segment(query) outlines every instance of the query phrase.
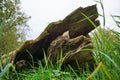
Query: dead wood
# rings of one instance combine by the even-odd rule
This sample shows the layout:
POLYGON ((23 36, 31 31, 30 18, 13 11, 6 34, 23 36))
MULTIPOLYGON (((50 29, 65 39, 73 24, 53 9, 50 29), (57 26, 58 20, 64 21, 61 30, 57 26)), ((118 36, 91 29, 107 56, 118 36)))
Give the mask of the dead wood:
MULTIPOLYGON (((53 53, 55 53, 53 49, 52 53, 51 54, 50 48, 54 45, 54 42, 58 40, 59 41, 57 37, 61 36, 64 32, 69 31, 69 38, 65 37, 65 41, 67 38, 67 43, 64 43, 64 39, 63 42, 60 42, 61 43, 64 53, 63 51, 64 57, 63 56, 64 62, 63 60, 64 64, 69 63, 72 61, 74 61, 76 59, 81 60, 80 64, 86 64, 83 62, 90 62, 86 60, 89 60, 93 57, 88 58, 84 60, 83 59, 84 57, 88 57, 92 54, 91 51, 80 51, 83 49, 91 49, 91 43, 89 43, 89 39, 87 37, 88 33, 95 29, 95 28, 83 14, 84 14, 89 17, 89 18, 96 26, 96 28, 99 24, 99 21, 96 20, 97 16, 98 18, 98 14, 97 10, 96 5, 92 5, 85 8, 80 7, 67 16, 65 19, 50 23, 42 33, 34 40, 29 40, 25 42, 22 46, 13 52, 11 53, 15 55, 11 58, 11 56, 9 55, 10 58, 9 58, 6 59, 3 55, 3 58, 6 60, 3 62, 3 66, 4 64, 5 66, 7 59, 8 60, 14 64, 22 60, 26 61, 30 61, 33 60, 35 62, 39 60, 43 60, 44 58, 44 52, 45 52, 48 58, 48 59, 52 61, 52 58, 58 55, 53 53), (62 45, 68 45, 65 47, 71 46, 70 50, 64 50, 65 46, 62 45), (80 55, 82 55, 84 54, 83 58, 80 57, 80 55), (50 55, 53 55, 53 57, 50 57, 50 55), (77 56, 75 55, 79 55, 79 57, 77 56), (10 60, 8 59, 12 59, 10 60), (82 59, 79 59, 80 58, 82 59)), ((61 44, 57 45, 59 42, 58 42, 55 44, 57 47, 61 46, 59 45, 61 44)), ((53 62, 57 61, 53 59, 53 62)))
POLYGON ((74 68, 76 69, 79 68, 84 68, 86 64, 87 65, 88 64, 89 66, 93 68, 94 64, 94 61, 92 52, 93 46, 91 41, 89 37, 88 39, 86 36, 81 35, 75 38, 70 39, 68 31, 66 32, 61 36, 60 36, 51 42, 53 43, 50 44, 50 48, 49 46, 47 54, 48 58, 48 61, 53 64, 56 65, 54 64, 58 65, 56 64, 63 64, 60 66, 65 66, 70 65, 74 68))

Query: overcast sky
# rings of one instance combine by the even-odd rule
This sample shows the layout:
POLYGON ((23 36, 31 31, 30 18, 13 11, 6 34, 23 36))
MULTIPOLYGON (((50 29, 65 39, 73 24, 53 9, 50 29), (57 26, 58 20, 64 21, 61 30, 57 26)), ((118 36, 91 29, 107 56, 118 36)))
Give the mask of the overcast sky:
MULTIPOLYGON (((21 7, 24 12, 28 15, 32 17, 29 21, 28 23, 30 26, 31 30, 28 35, 29 35, 27 39, 35 39, 45 28, 50 22, 52 22, 64 19, 67 15, 76 9, 81 6, 82 7, 91 6, 89 5, 97 4, 98 12, 101 13, 102 9, 101 10, 100 4, 99 4, 93 0, 21 0, 21 7)), ((106 14, 107 24, 108 28, 109 26, 113 26, 112 19, 111 17, 110 19, 110 15, 112 14, 116 15, 120 15, 120 0, 104 0, 103 3, 105 8, 106 14)), ((102 22, 101 18, 100 19, 102 22)))

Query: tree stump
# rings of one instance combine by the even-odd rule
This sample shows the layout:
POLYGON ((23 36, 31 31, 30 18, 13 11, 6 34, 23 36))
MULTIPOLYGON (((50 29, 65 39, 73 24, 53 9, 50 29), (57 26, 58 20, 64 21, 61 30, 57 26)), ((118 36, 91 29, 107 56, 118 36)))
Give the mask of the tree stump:
POLYGON ((59 62, 59 57, 58 59, 55 57, 59 56, 58 57, 60 56, 59 52, 62 48, 63 61, 63 65, 65 65, 69 64, 75 68, 76 68, 77 65, 74 62, 78 61, 78 65, 80 65, 80 67, 85 67, 85 65, 87 62, 90 66, 94 64, 94 61, 92 55, 92 51, 91 49, 93 48, 92 45, 90 38, 88 37, 88 33, 95 29, 98 25, 99 27, 99 21, 95 19, 98 17, 98 14, 96 6, 96 5, 92 5, 84 8, 81 7, 77 9, 67 16, 65 19, 50 23, 42 33, 34 40, 29 40, 24 43, 21 47, 16 50, 12 52, 8 55, 3 55, 2 58, 3 59, 2 64, 5 66, 7 62, 8 61, 9 61, 15 65, 17 66, 22 63, 33 61, 36 62, 39 60, 44 60, 44 51, 48 57, 46 58, 54 64, 57 62, 59 62), (89 21, 89 20, 82 14, 85 14, 96 26, 95 28, 89 21))

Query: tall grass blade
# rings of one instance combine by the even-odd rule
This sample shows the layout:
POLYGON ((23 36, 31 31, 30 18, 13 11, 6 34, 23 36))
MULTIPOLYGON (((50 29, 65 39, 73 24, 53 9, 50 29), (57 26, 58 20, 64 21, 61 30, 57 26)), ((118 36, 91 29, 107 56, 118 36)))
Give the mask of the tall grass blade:
POLYGON ((5 73, 9 71, 10 67, 12 67, 12 64, 10 63, 9 62, 1 72, 0 74, 0 78, 2 78, 5 74, 5 73))
POLYGON ((86 18, 87 18, 88 21, 96 28, 97 27, 93 21, 87 16, 83 13, 81 12, 82 15, 86 18))
POLYGON ((117 26, 118 27, 120 28, 120 20, 120 16, 112 15, 111 15, 113 19, 117 26), (119 21, 115 19, 116 17, 117 19, 118 17, 119 21))
POLYGON ((101 5, 102 10, 103 14, 102 12, 103 22, 103 26, 107 25, 106 24, 106 18, 105 20, 106 16, 105 18, 105 12, 103 2, 102 0, 97 1, 95 0, 95 1, 101 5))
POLYGON ((98 52, 103 55, 109 60, 110 60, 119 72, 120 72, 120 67, 116 64, 114 60, 112 59, 106 54, 102 51, 99 50, 98 52))

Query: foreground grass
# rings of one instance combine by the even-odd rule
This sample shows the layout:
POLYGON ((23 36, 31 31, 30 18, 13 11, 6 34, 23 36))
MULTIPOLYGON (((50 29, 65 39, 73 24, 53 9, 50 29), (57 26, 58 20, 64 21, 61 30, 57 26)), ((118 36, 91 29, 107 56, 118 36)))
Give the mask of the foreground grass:
POLYGON ((119 80, 120 78, 119 74, 120 74, 120 41, 120 33, 116 31, 108 29, 107 30, 103 28, 99 28, 91 35, 93 35, 92 39, 94 46, 93 53, 94 51, 94 58, 96 62, 97 66, 96 66, 94 71, 92 73, 86 66, 86 71, 76 71, 74 70, 70 67, 65 70, 66 71, 61 71, 60 67, 54 67, 51 65, 48 66, 47 63, 45 67, 44 68, 41 63, 39 66, 39 68, 35 68, 26 70, 24 70, 20 72, 13 73, 9 72, 9 67, 13 65, 9 64, 3 69, 1 65, 1 67, 0 80, 83 80, 87 79, 94 80, 119 80))
MULTIPOLYGON (((78 72, 80 71, 76 71, 71 68, 70 66, 69 69, 64 70, 66 71, 61 71, 61 70, 60 68, 56 68, 52 66, 48 65, 50 66, 44 66, 43 68, 42 64, 39 64, 39 68, 36 68, 23 70, 19 72, 13 72, 15 73, 11 72, 7 72, 10 70, 8 70, 11 64, 10 63, 8 67, 8 64, 7 67, 5 71, 2 71, 0 74, 2 74, 2 76, 0 76, 0 80, 75 80, 73 79, 80 80, 85 80, 85 76, 91 75, 86 73, 88 72, 82 71, 78 72), (4 72, 6 71, 6 75, 4 72), (77 73, 79 72, 79 74, 77 73)), ((90 72, 89 68, 88 71, 90 72)))
POLYGON ((120 75, 120 62, 119 64, 120 58, 120 34, 119 32, 108 29, 107 30, 105 29, 101 29, 101 28, 97 30, 99 32, 95 33, 94 34, 93 42, 94 44, 94 57, 96 61, 96 64, 100 64, 98 63, 102 62, 99 67, 100 67, 99 69, 94 76, 96 78, 94 79, 101 80, 119 80, 120 78, 119 73, 120 75))

